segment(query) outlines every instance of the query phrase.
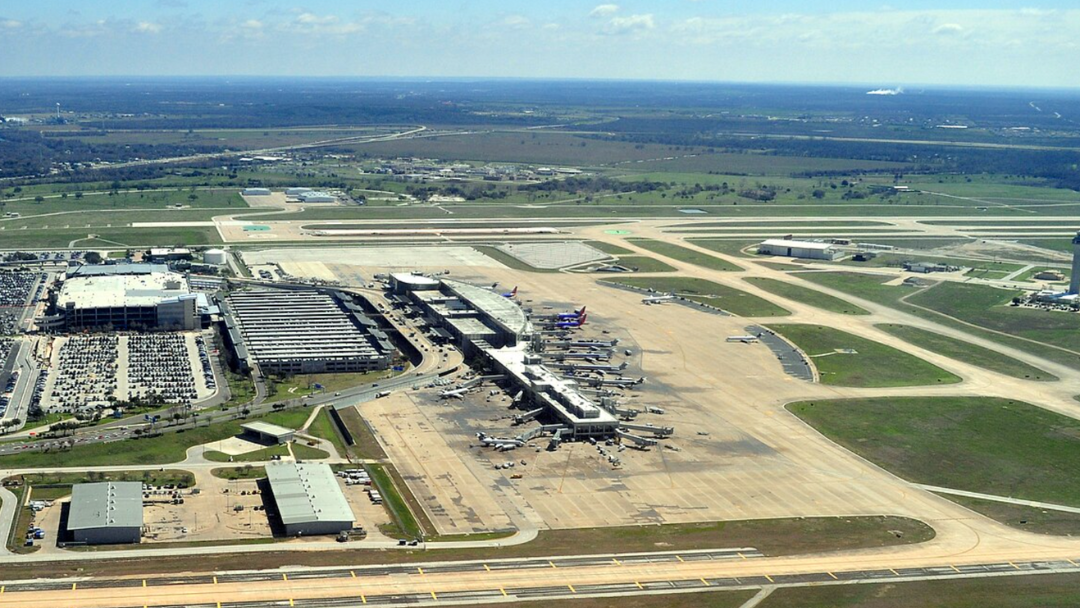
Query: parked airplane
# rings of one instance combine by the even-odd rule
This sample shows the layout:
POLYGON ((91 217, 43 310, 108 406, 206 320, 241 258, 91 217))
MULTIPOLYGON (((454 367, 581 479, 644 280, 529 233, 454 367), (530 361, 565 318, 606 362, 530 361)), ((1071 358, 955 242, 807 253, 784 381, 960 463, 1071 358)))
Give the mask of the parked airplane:
POLYGON ((458 388, 460 389, 445 390, 440 393, 440 399, 463 399, 465 395, 469 392, 470 388, 458 388))
POLYGON ((567 320, 578 319, 584 316, 586 310, 586 306, 584 306, 579 310, 575 311, 571 313, 561 313, 557 315, 557 318, 561 320, 567 320))
POLYGON ((501 294, 503 297, 510 298, 516 297, 517 292, 518 288, 516 285, 510 292, 501 294))
POLYGON ((493 447, 500 450, 507 450, 524 446, 525 442, 519 439, 512 439, 491 437, 482 432, 478 432, 476 435, 482 447, 493 447))
POLYGON ((587 318, 587 314, 577 319, 568 321, 564 321, 556 323, 554 327, 559 329, 570 328, 577 328, 583 326, 585 323, 587 318))
POLYGON ((673 291, 668 294, 659 296, 653 296, 647 297, 642 299, 642 303, 647 305, 652 304, 661 303, 677 299, 677 297, 673 291))

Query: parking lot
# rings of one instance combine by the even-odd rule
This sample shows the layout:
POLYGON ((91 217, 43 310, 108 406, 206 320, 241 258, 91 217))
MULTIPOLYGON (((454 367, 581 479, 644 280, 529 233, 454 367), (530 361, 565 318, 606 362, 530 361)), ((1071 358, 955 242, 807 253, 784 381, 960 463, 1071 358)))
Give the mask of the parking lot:
POLYGON ((150 400, 155 395, 161 397, 163 403, 177 404, 192 403, 208 398, 217 390, 217 382, 210 362, 206 337, 194 332, 106 335, 78 335, 54 338, 51 348, 50 368, 41 392, 40 406, 44 410, 88 416, 112 407, 114 401, 150 400))

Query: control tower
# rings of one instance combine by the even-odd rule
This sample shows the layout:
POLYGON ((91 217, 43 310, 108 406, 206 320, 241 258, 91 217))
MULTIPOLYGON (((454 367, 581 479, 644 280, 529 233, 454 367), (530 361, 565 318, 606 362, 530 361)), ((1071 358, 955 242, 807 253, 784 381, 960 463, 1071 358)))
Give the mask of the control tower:
POLYGON ((1080 230, 1072 240, 1074 257, 1073 257, 1069 288, 1067 293, 1070 295, 1080 294, 1080 230))

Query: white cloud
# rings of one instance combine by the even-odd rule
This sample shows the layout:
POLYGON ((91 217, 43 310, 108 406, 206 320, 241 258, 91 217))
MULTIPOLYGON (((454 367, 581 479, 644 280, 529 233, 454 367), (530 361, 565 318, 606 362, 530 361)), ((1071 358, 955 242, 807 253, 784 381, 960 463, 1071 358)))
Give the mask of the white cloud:
POLYGON ((248 30, 260 30, 265 26, 261 21, 254 19, 250 19, 246 21, 240 26, 248 30))
POLYGON ((23 26, 22 22, 15 20, 9 19, 7 20, 0 20, 0 27, 8 29, 15 29, 19 28, 23 26))
POLYGON ((139 33, 156 34, 160 32, 162 27, 159 23, 147 22, 143 22, 139 22, 134 28, 134 31, 139 33))
POLYGON ((946 23, 933 28, 932 33, 939 35, 953 35, 962 33, 964 30, 963 26, 955 23, 946 23))
POLYGON ((528 18, 521 15, 509 15, 502 20, 501 24, 505 27, 516 29, 522 29, 531 25, 531 22, 528 18))
POLYGON ((605 17, 610 16, 619 11, 620 7, 616 4, 602 4, 597 6, 589 12, 589 17, 605 17))
POLYGON ((305 25, 329 25, 338 21, 338 17, 332 15, 320 16, 306 12, 299 14, 295 21, 300 24, 305 25))
POLYGON ((614 17, 604 26, 604 32, 615 35, 633 33, 655 29, 655 22, 653 14, 636 14, 625 17, 614 17))

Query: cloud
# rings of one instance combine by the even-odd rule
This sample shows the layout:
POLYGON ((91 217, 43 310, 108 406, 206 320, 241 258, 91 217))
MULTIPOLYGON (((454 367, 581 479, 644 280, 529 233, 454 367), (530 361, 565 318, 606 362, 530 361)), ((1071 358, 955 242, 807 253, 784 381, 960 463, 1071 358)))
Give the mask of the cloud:
POLYGON ((0 27, 7 29, 15 29, 23 27, 23 23, 19 21, 11 19, 4 20, 0 20, 0 27))
POLYGON ((868 95, 885 96, 891 96, 900 95, 904 93, 903 87, 898 87, 894 89, 879 89, 868 91, 866 94, 868 95))
POLYGON ((531 22, 528 18, 521 15, 509 15, 501 21, 502 26, 515 29, 523 29, 530 26, 531 22))
POLYGON ((616 4, 602 4, 597 6, 589 13, 588 17, 605 17, 610 16, 619 11, 620 7, 616 4))
POLYGON ((333 15, 319 16, 312 13, 304 12, 297 16, 294 22, 304 25, 326 25, 338 22, 338 17, 333 15))
POLYGON ((606 24, 603 31, 608 34, 617 35, 627 34, 641 32, 654 29, 655 25, 654 15, 650 14, 637 14, 624 17, 614 17, 606 24))
POLYGON ((933 28, 932 33, 938 35, 954 35, 962 33, 964 30, 963 26, 955 23, 946 23, 933 28))
POLYGON ((250 30, 260 30, 265 26, 261 21, 254 19, 250 19, 241 24, 241 27, 250 30))
POLYGON ((145 21, 143 22, 139 22, 132 30, 139 33, 155 34, 159 33, 163 27, 159 24, 145 21))

